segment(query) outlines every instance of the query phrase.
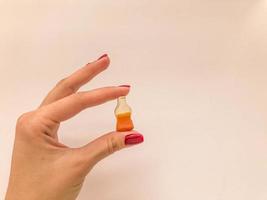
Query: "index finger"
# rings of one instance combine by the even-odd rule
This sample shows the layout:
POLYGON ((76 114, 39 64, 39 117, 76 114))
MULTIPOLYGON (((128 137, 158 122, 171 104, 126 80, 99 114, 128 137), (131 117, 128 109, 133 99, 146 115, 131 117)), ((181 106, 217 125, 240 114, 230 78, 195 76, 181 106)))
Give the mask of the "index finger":
POLYGON ((123 86, 113 87, 107 87, 101 88, 86 92, 79 92, 66 97, 46 106, 42 107, 38 110, 39 114, 47 118, 59 123, 68 119, 74 116, 83 110, 89 107, 98 105, 106 102, 107 101, 115 99, 121 96, 126 96, 129 92, 129 86, 125 85, 121 85, 123 86))

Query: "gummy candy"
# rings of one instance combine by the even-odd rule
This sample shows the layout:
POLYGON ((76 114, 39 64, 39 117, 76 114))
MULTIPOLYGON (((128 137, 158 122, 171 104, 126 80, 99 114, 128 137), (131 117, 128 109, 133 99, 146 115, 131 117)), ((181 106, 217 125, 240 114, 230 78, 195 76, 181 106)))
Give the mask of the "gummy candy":
POLYGON ((116 130, 119 131, 129 131, 133 129, 134 127, 131 117, 131 115, 132 111, 130 107, 127 103, 126 101, 126 97, 124 96, 117 98, 117 105, 114 112, 117 120, 116 126, 116 130))

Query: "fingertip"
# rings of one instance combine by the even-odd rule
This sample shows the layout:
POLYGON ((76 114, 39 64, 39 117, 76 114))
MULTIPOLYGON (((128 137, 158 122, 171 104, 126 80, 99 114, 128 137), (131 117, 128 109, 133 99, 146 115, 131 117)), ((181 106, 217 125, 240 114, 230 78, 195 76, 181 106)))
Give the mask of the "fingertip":
POLYGON ((104 62, 107 67, 109 66, 110 62, 110 58, 107 56, 105 57, 100 61, 104 62))
POLYGON ((103 55, 96 60, 92 62, 87 63, 86 66, 87 67, 92 68, 90 69, 94 68, 93 69, 104 71, 103 70, 107 69, 110 63, 110 60, 107 54, 105 54, 103 55))
POLYGON ((141 133, 134 131, 135 132, 131 132, 125 135, 124 142, 126 146, 132 145, 139 144, 144 142, 144 137, 141 133))
POLYGON ((120 96, 127 96, 129 94, 130 90, 129 88, 124 88, 126 89, 123 89, 120 96))
POLYGON ((108 67, 110 63, 110 59, 108 55, 109 54, 104 54, 99 58, 98 58, 96 62, 102 63, 104 66, 108 67))
POLYGON ((107 57, 108 55, 106 53, 102 55, 96 60, 101 60, 103 58, 107 57))
POLYGON ((120 97, 123 96, 127 96, 130 90, 128 87, 123 87, 114 86, 110 87, 107 87, 108 90, 106 91, 109 91, 110 97, 111 99, 115 99, 120 97))
POLYGON ((85 67, 86 68, 91 70, 93 74, 98 74, 98 73, 103 71, 107 69, 110 63, 110 60, 107 54, 105 54, 98 59, 92 62, 87 63, 85 67))
POLYGON ((119 89, 120 92, 121 90, 122 94, 121 96, 124 96, 128 94, 131 88, 130 85, 120 85, 116 87, 119 89))
POLYGON ((125 85, 120 85, 117 87, 125 87, 130 88, 132 86, 128 85, 124 84, 125 85))

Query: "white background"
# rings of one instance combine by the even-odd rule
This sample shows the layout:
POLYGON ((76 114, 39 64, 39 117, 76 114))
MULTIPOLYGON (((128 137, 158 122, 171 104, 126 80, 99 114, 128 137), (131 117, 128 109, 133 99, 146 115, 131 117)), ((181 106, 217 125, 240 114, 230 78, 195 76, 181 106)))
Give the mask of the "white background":
MULTIPOLYGON (((132 90, 127 99, 133 110, 136 129, 144 134, 146 143, 117 153, 98 164, 87 178, 78 200, 94 199, 103 200, 197 200, 267 200, 267 32, 267 0, 154 0, 131 1, 119 0, 38 0, 0 0, 0 155, 0 199, 3 199, 8 179, 16 118, 22 113, 36 108, 46 94, 59 80, 103 53, 108 53, 111 59, 111 67, 83 88, 83 90, 109 85, 132 84, 132 90)), ((74 147, 82 145, 104 133, 113 129, 115 123, 113 112, 116 102, 115 101, 87 110, 78 116, 63 124, 60 133, 61 140, 67 144, 74 147)))

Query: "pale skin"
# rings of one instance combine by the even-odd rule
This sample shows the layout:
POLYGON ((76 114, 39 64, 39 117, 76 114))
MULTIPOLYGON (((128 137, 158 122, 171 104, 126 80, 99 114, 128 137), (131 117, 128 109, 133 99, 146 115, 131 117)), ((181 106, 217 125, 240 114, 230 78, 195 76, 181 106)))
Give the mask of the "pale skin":
POLYGON ((125 143, 125 138, 132 133, 141 136, 137 131, 119 132, 114 131, 105 134, 84 146, 75 148, 71 148, 63 144, 59 141, 57 132, 61 122, 69 119, 76 115, 83 110, 89 107, 95 106, 128 94, 130 89, 129 87, 124 87, 114 86, 101 88, 89 91, 78 92, 79 88, 105 69, 109 66, 110 61, 108 56, 105 56, 100 59, 86 65, 67 77, 61 80, 48 94, 36 110, 22 114, 19 118, 17 122, 15 139, 13 151, 10 178, 5 200, 72 200, 76 199, 80 191, 85 178, 96 163, 115 152, 131 145, 125 143))

